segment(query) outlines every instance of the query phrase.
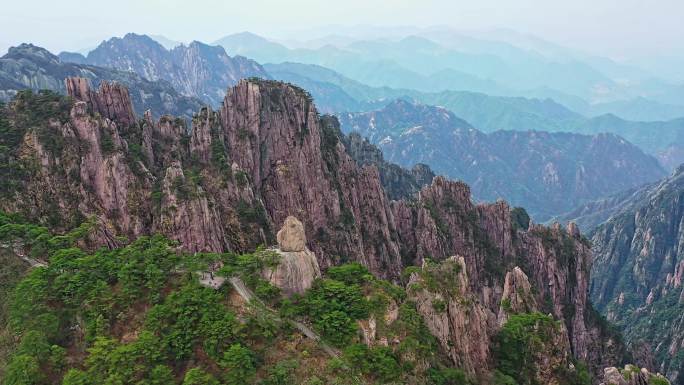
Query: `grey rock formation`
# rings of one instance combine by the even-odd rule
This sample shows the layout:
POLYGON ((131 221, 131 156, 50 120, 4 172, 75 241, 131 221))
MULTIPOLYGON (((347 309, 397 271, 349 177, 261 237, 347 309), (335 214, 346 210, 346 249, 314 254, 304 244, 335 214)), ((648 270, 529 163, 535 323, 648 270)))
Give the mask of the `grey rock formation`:
POLYGON ((665 377, 659 374, 650 373, 646 368, 639 368, 628 363, 622 370, 615 367, 609 367, 605 368, 602 378, 599 377, 600 385, 651 385, 656 383, 665 385, 670 383, 665 377))
POLYGON ((67 93, 65 78, 70 77, 75 77, 88 79, 93 87, 97 87, 104 82, 116 82, 125 86, 128 90, 131 101, 138 115, 142 116, 145 110, 149 109, 157 117, 168 114, 190 119, 193 113, 200 109, 203 104, 199 99, 182 95, 178 92, 167 82, 163 80, 151 81, 131 72, 111 69, 90 65, 62 62, 59 58, 43 48, 28 44, 22 44, 9 49, 8 53, 0 58, 0 101, 7 102, 19 91, 25 89, 37 90, 46 89, 63 94, 67 93))
POLYGON ((229 57, 223 47, 212 46, 195 41, 187 45, 181 45, 169 50, 148 36, 130 33, 121 38, 113 38, 103 42, 86 56, 85 63, 124 71, 131 71, 151 81, 165 80, 185 96, 197 98, 214 107, 219 107, 228 88, 235 85, 241 79, 252 77, 270 78, 260 65, 254 61, 240 56, 229 57))
POLYGON ((280 288, 286 295, 301 294, 309 288, 315 279, 321 276, 320 269, 315 254, 310 251, 306 246, 306 237, 303 224, 296 218, 292 216, 288 216, 285 220, 281 229, 277 234, 278 246, 274 251, 279 255, 277 267, 267 269, 264 273, 265 278, 269 280, 272 284, 280 288))

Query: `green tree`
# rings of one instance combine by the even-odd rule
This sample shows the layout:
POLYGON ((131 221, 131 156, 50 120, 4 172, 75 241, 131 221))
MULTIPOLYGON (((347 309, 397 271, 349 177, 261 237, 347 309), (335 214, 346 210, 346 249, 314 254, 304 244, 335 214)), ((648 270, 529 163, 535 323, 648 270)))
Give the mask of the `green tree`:
POLYGON ((320 319, 316 320, 315 325, 325 339, 336 346, 343 346, 349 343, 357 330, 357 324, 344 312, 335 310, 328 313, 323 314, 320 319))
POLYGON ((36 385, 42 383, 44 376, 40 369, 40 368, 37 358, 25 354, 14 356, 7 365, 5 373, 4 385, 36 385))
POLYGON ((255 360, 252 352, 247 348, 238 343, 230 346, 230 347, 224 354, 220 364, 223 368, 227 369, 226 380, 231 384, 241 384, 249 382, 254 376, 256 372, 255 360))
POLYGON ((338 266, 330 267, 325 274, 331 279, 343 282, 349 285, 354 284, 361 284, 372 279, 372 276, 366 267, 356 262, 352 263, 349 263, 338 266))
POLYGON ((62 385, 89 385, 94 384, 86 373, 80 370, 76 369, 70 369, 65 375, 62 381, 62 385))
POLYGON ((215 379, 212 375, 199 368, 192 368, 186 372, 182 385, 220 385, 219 381, 215 379))

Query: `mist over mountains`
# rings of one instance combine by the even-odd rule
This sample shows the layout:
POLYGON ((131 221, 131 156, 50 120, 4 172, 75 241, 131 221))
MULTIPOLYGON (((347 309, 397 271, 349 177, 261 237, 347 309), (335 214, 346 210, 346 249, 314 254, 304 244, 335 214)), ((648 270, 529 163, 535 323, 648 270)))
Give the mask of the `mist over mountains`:
MULTIPOLYGON (((61 66, 93 66, 108 71, 129 71, 150 82, 166 82, 183 98, 191 98, 218 108, 224 90, 242 78, 256 77, 278 79, 296 84, 310 92, 320 112, 343 116, 342 129, 357 131, 384 150, 389 160, 410 168, 416 163, 426 163, 441 174, 473 184, 476 199, 490 200, 503 198, 529 209, 534 218, 542 221, 569 211, 580 205, 657 179, 684 160, 684 120, 633 121, 619 117, 613 112, 594 117, 576 111, 548 97, 543 99, 476 92, 480 87, 454 78, 454 83, 436 80, 444 90, 427 86, 424 77, 439 72, 457 71, 468 76, 492 79, 495 73, 520 71, 557 73, 556 61, 571 66, 566 70, 583 77, 583 82, 605 83, 609 77, 599 73, 569 53, 545 50, 543 54, 507 43, 460 37, 449 41, 449 35, 432 34, 433 41, 426 37, 410 36, 397 40, 384 39, 372 40, 336 39, 318 42, 319 48, 291 48, 250 33, 241 33, 216 41, 222 46, 211 46, 196 41, 187 45, 160 39, 173 48, 166 48, 149 36, 132 34, 107 40, 86 55, 63 52, 59 55, 61 66), (447 138, 455 134, 448 125, 432 129, 430 151, 421 148, 415 127, 425 128, 438 114, 431 108, 413 109, 409 121, 395 121, 396 127, 382 127, 383 122, 374 122, 374 132, 344 119, 376 111, 399 116, 398 106, 412 106, 416 103, 442 107, 465 122, 463 126, 481 133, 475 141, 455 142, 447 138), (368 84, 343 61, 375 68, 378 63, 402 70, 395 77, 403 82, 410 77, 404 71, 421 72, 416 81, 423 86, 380 81, 372 72, 362 72, 376 80, 368 84), (547 135, 543 131, 554 133, 570 132, 587 135, 609 133, 621 136, 598 136, 594 138, 616 138, 602 144, 592 143, 595 152, 584 153, 591 140, 580 149, 560 143, 569 140, 571 136, 547 135), (519 168, 514 161, 499 157, 503 153, 532 156, 519 158, 527 166, 519 168), (639 147, 625 152, 622 148, 625 139, 639 147), (306 62, 317 62, 340 68, 351 77, 321 65, 306 62), (438 147, 443 154, 462 154, 459 158, 433 155, 438 147), (533 131, 541 132, 525 140, 517 140, 533 131), (613 175, 602 165, 615 165, 613 175), (492 155, 501 160, 499 165, 492 161, 492 155), (420 63, 429 63, 435 68, 426 68, 420 63), (414 148, 411 156, 405 148, 414 148), (603 187, 598 187, 605 181, 612 181, 603 187), (412 101, 403 104, 395 100, 412 101), (637 166, 643 172, 633 172, 637 166)), ((574 95, 575 104, 597 110, 628 111, 631 116, 639 115, 637 104, 662 107, 641 109, 651 115, 676 116, 678 108, 641 97, 591 105, 574 95)), ((614 76, 629 76, 642 80, 648 76, 644 71, 593 58, 584 58, 614 76)), ((165 109, 150 105, 156 114, 180 112, 167 101, 165 109)), ((543 77, 538 77, 539 89, 566 96, 543 82, 543 77)), ((61 85, 54 81, 47 87, 63 92, 61 85)), ((511 81, 498 77, 496 82, 514 85, 511 81)), ((392 71, 382 70, 383 76, 391 76, 392 71)), ((512 88, 502 94, 519 92, 512 88)), ((104 79, 117 80, 110 75, 104 79)))

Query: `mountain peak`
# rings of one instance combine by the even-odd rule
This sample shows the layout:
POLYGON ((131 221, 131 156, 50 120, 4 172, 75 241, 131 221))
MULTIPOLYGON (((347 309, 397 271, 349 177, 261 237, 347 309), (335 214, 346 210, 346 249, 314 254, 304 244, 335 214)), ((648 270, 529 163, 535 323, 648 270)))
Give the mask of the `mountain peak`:
POLYGON ((30 57, 34 59, 40 59, 44 61, 55 63, 59 63, 59 58, 46 49, 29 43, 23 43, 18 46, 14 47, 10 47, 6 55, 1 58, 8 59, 17 59, 23 57, 30 57))

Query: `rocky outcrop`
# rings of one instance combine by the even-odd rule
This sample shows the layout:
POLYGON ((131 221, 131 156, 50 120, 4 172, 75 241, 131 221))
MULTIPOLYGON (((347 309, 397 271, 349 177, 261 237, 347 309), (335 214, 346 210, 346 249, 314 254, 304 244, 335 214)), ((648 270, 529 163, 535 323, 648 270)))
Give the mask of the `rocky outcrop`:
POLYGON ((70 77, 65 80, 67 95, 73 97, 75 100, 85 102, 91 111, 118 123, 124 128, 136 123, 136 118, 133 110, 133 106, 127 88, 118 83, 110 83, 106 81, 101 82, 98 91, 92 91, 88 80, 84 78, 74 78, 70 77))
MULTIPOLYGON (((260 244, 274 245, 279 239, 282 267, 272 272, 273 281, 287 292, 301 292, 317 274, 316 261, 321 270, 344 261, 359 261, 375 275, 398 282, 406 265, 428 266, 458 254, 460 258, 448 261, 443 291, 427 286, 414 292, 419 311, 454 362, 476 375, 488 367, 490 338, 500 325, 499 316, 504 298, 517 308, 535 308, 561 321, 568 335, 567 353, 597 369, 614 364, 619 345, 593 315, 586 298, 591 260, 589 248, 575 228, 532 226, 523 229, 512 223, 510 207, 502 201, 491 204, 473 204, 468 185, 438 177, 409 199, 390 201, 376 165, 356 162, 341 139, 336 118, 318 115, 308 93, 296 87, 274 81, 244 80, 229 90, 219 111, 204 107, 194 116, 191 131, 181 119, 165 116, 154 122, 150 113, 131 126, 89 111, 87 102, 58 101, 46 105, 65 107, 46 117, 32 115, 31 103, 39 103, 44 99, 27 97, 5 109, 21 141, 8 147, 8 159, 27 165, 26 174, 10 173, 2 175, 12 189, 0 196, 0 209, 19 213, 62 230, 72 227, 84 217, 96 215, 113 234, 130 238, 159 233, 179 241, 182 248, 192 251, 250 251, 260 244), (275 224, 287 223, 280 235, 274 234, 275 224), (526 301, 527 280, 534 301, 526 301)), ((114 97, 115 89, 104 87, 104 98, 114 97)), ((432 282, 423 276, 416 276, 413 283, 432 282)))
POLYGON ((670 383, 665 377, 659 374, 650 373, 647 369, 643 368, 640 369, 633 365, 626 365, 623 370, 621 370, 615 367, 609 367, 605 368, 602 378, 600 380, 600 385, 650 385, 654 384, 663 385, 669 385, 670 383))
POLYGON ((286 295, 301 294, 309 288, 315 279, 321 276, 320 269, 315 255, 306 247, 306 237, 303 224, 293 216, 289 216, 285 220, 281 229, 277 234, 278 246, 274 251, 278 254, 277 266, 267 269, 264 273, 265 278, 269 280, 272 284, 281 289, 286 295))
POLYGON ((479 295, 471 290, 465 260, 460 256, 450 258, 438 265, 424 264, 422 271, 412 274, 407 285, 410 298, 416 302, 416 306, 430 331, 437 339, 455 365, 467 371, 470 375, 483 376, 490 372, 490 340, 493 335, 494 325, 489 324, 493 321, 493 313, 480 300, 479 295))
POLYGON ((424 186, 431 184, 435 176, 431 169, 427 165, 421 164, 414 165, 410 170, 405 169, 395 164, 391 163, 385 161, 380 149, 373 145, 357 133, 353 132, 345 136, 340 131, 340 137, 344 144, 347 151, 356 162, 361 165, 373 165, 378 169, 383 187, 390 199, 398 200, 404 198, 410 198, 424 186))
POLYGON ((506 273, 503 289, 503 293, 497 318, 499 325, 503 326, 508 318, 508 314, 525 313, 530 313, 538 310, 539 308, 532 292, 532 288, 527 276, 517 265, 513 270, 506 273))

